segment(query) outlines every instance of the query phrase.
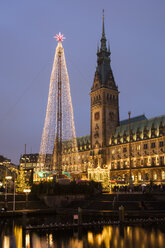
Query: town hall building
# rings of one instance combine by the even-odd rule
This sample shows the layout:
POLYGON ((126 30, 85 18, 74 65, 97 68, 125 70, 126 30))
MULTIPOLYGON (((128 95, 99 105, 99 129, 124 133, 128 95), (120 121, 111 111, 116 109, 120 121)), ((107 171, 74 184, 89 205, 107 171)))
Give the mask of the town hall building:
MULTIPOLYGON (((94 79, 90 93, 91 104, 90 109, 91 114, 90 135, 77 138, 78 154, 67 146, 67 141, 64 147, 62 157, 62 170, 68 172, 74 178, 84 179, 103 180, 107 177, 116 182, 121 181, 128 184, 131 176, 133 184, 148 183, 152 180, 156 183, 160 183, 165 182, 165 115, 149 119, 144 115, 139 116, 122 121, 119 118, 119 91, 113 73, 111 66, 110 47, 107 47, 104 26, 104 18, 103 20, 102 35, 101 40, 101 44, 97 51, 97 67, 94 75, 94 79), (76 153, 77 160, 72 159, 76 153), (104 175, 100 172, 104 171, 104 175)), ((29 159, 26 159, 26 167, 28 163, 29 159)), ((37 161, 34 170, 37 170, 37 161)), ((32 156, 27 154, 26 156, 30 158, 32 156)), ((23 161, 21 158, 22 164, 23 167, 23 161)))

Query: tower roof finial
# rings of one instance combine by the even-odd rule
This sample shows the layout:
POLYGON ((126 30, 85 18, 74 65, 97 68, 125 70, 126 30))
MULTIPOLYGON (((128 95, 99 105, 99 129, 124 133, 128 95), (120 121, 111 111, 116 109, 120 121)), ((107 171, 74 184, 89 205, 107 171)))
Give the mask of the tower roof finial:
POLYGON ((106 45, 106 39, 105 35, 104 22, 104 8, 102 11, 103 15, 103 19, 102 17, 103 22, 102 27, 102 31, 101 44, 101 50, 107 50, 106 45))
POLYGON ((104 22, 104 8, 102 11, 103 15, 103 19, 102 17, 103 22, 102 33, 102 38, 105 37, 104 22))

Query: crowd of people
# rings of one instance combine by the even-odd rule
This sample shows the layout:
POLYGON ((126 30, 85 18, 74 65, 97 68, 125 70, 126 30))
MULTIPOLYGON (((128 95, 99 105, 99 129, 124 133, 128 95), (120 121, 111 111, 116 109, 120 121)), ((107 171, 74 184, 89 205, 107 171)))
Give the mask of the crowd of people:
POLYGON ((150 184, 144 184, 136 186, 134 185, 116 185, 113 187, 112 188, 112 192, 140 192, 144 193, 165 192, 165 184, 161 184, 157 185, 152 183, 151 181, 150 184))

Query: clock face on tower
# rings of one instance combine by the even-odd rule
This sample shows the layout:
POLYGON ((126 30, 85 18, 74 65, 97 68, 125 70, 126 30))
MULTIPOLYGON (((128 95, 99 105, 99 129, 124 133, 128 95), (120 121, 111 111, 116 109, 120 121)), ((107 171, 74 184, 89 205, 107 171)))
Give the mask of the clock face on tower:
POLYGON ((100 118, 100 112, 96 112, 94 116, 95 120, 99 120, 100 118))

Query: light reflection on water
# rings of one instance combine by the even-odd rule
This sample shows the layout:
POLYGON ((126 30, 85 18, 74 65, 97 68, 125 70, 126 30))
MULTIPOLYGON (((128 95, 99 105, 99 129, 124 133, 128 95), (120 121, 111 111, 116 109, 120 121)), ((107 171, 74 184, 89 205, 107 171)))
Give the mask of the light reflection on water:
POLYGON ((105 226, 99 229, 91 229, 85 230, 81 229, 73 230, 53 231, 31 232, 28 231, 24 232, 21 226, 15 225, 13 229, 11 230, 4 228, 4 231, 1 227, 1 239, 0 247, 5 248, 20 248, 24 247, 29 248, 79 248, 89 247, 94 248, 100 247, 107 248, 148 248, 152 247, 157 248, 165 248, 165 233, 161 231, 158 227, 148 228, 150 227, 130 226, 105 226))

